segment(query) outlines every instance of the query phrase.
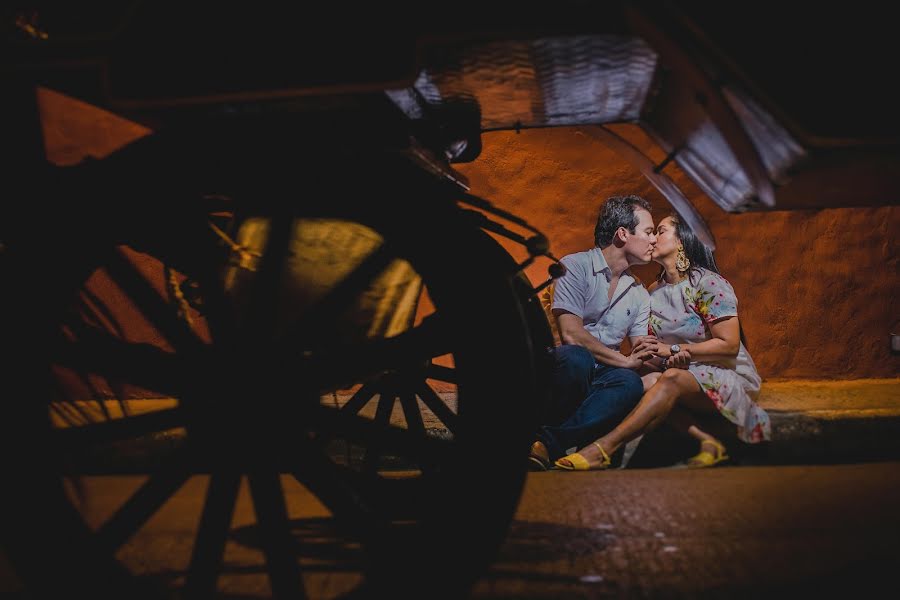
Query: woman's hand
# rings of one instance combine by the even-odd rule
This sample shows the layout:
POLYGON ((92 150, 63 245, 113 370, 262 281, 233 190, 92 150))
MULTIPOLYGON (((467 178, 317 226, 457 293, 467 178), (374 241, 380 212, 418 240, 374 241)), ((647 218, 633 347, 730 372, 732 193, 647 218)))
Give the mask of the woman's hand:
POLYGON ((673 368, 688 369, 692 358, 690 351, 687 349, 683 349, 676 354, 670 356, 667 360, 666 364, 667 368, 673 368))

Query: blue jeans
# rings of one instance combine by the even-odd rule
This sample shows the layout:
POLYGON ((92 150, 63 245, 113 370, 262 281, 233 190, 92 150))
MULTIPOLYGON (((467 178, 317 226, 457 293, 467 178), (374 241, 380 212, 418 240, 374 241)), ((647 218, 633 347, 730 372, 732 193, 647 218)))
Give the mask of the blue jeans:
POLYGON ((596 363, 591 353, 583 347, 574 345, 563 345, 554 349, 555 359, 552 400, 553 406, 549 417, 553 423, 541 427, 537 435, 547 448, 552 461, 565 455, 567 449, 572 447, 581 448, 612 430, 638 403, 643 393, 643 385, 641 379, 635 371, 596 363))

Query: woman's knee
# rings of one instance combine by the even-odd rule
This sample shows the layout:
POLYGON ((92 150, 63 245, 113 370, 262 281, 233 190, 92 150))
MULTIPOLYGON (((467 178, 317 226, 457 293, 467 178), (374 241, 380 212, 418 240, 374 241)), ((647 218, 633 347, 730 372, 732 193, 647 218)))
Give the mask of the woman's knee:
POLYGON ((668 369, 662 373, 656 383, 656 386, 660 386, 669 393, 676 396, 693 392, 697 386, 696 379, 690 371, 683 369, 668 369))
POLYGON ((668 369, 660 374, 657 384, 667 387, 678 387, 681 377, 680 369, 668 369))
POLYGON ((678 373, 672 373, 676 369, 671 369, 660 373, 655 383, 645 397, 649 405, 668 411, 678 402, 678 398, 682 394, 680 376, 678 373), (668 407, 664 409, 660 407, 668 407))

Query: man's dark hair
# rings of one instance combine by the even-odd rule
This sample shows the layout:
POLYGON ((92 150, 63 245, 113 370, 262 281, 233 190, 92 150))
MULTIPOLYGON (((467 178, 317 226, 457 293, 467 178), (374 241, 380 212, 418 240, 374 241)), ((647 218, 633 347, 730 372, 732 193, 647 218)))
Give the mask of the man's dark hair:
POLYGON ((634 234, 639 221, 634 211, 641 209, 651 212, 651 206, 647 200, 635 195, 615 196, 608 198, 601 208, 594 231, 595 244, 602 249, 611 244, 616 231, 620 227, 625 227, 630 233, 634 234))

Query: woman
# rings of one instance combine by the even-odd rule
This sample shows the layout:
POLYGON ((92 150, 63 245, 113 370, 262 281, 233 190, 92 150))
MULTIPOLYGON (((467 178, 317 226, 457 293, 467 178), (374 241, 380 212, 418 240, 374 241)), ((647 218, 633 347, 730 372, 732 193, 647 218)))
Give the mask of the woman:
POLYGON ((726 448, 719 439, 698 427, 700 419, 717 413, 735 428, 738 439, 749 444, 770 439, 770 423, 767 413, 756 403, 761 381, 752 359, 742 341, 743 336, 737 313, 737 300, 731 286, 718 272, 712 253, 675 214, 663 219, 657 227, 657 243, 652 259, 662 265, 660 275, 650 288, 651 302, 650 333, 657 340, 656 354, 658 358, 648 362, 657 370, 644 376, 646 391, 638 405, 615 429, 577 452, 557 460, 556 466, 565 470, 587 470, 609 468, 611 455, 623 445, 666 421, 699 441, 700 452, 688 461, 689 467, 710 467, 728 459, 726 448))

